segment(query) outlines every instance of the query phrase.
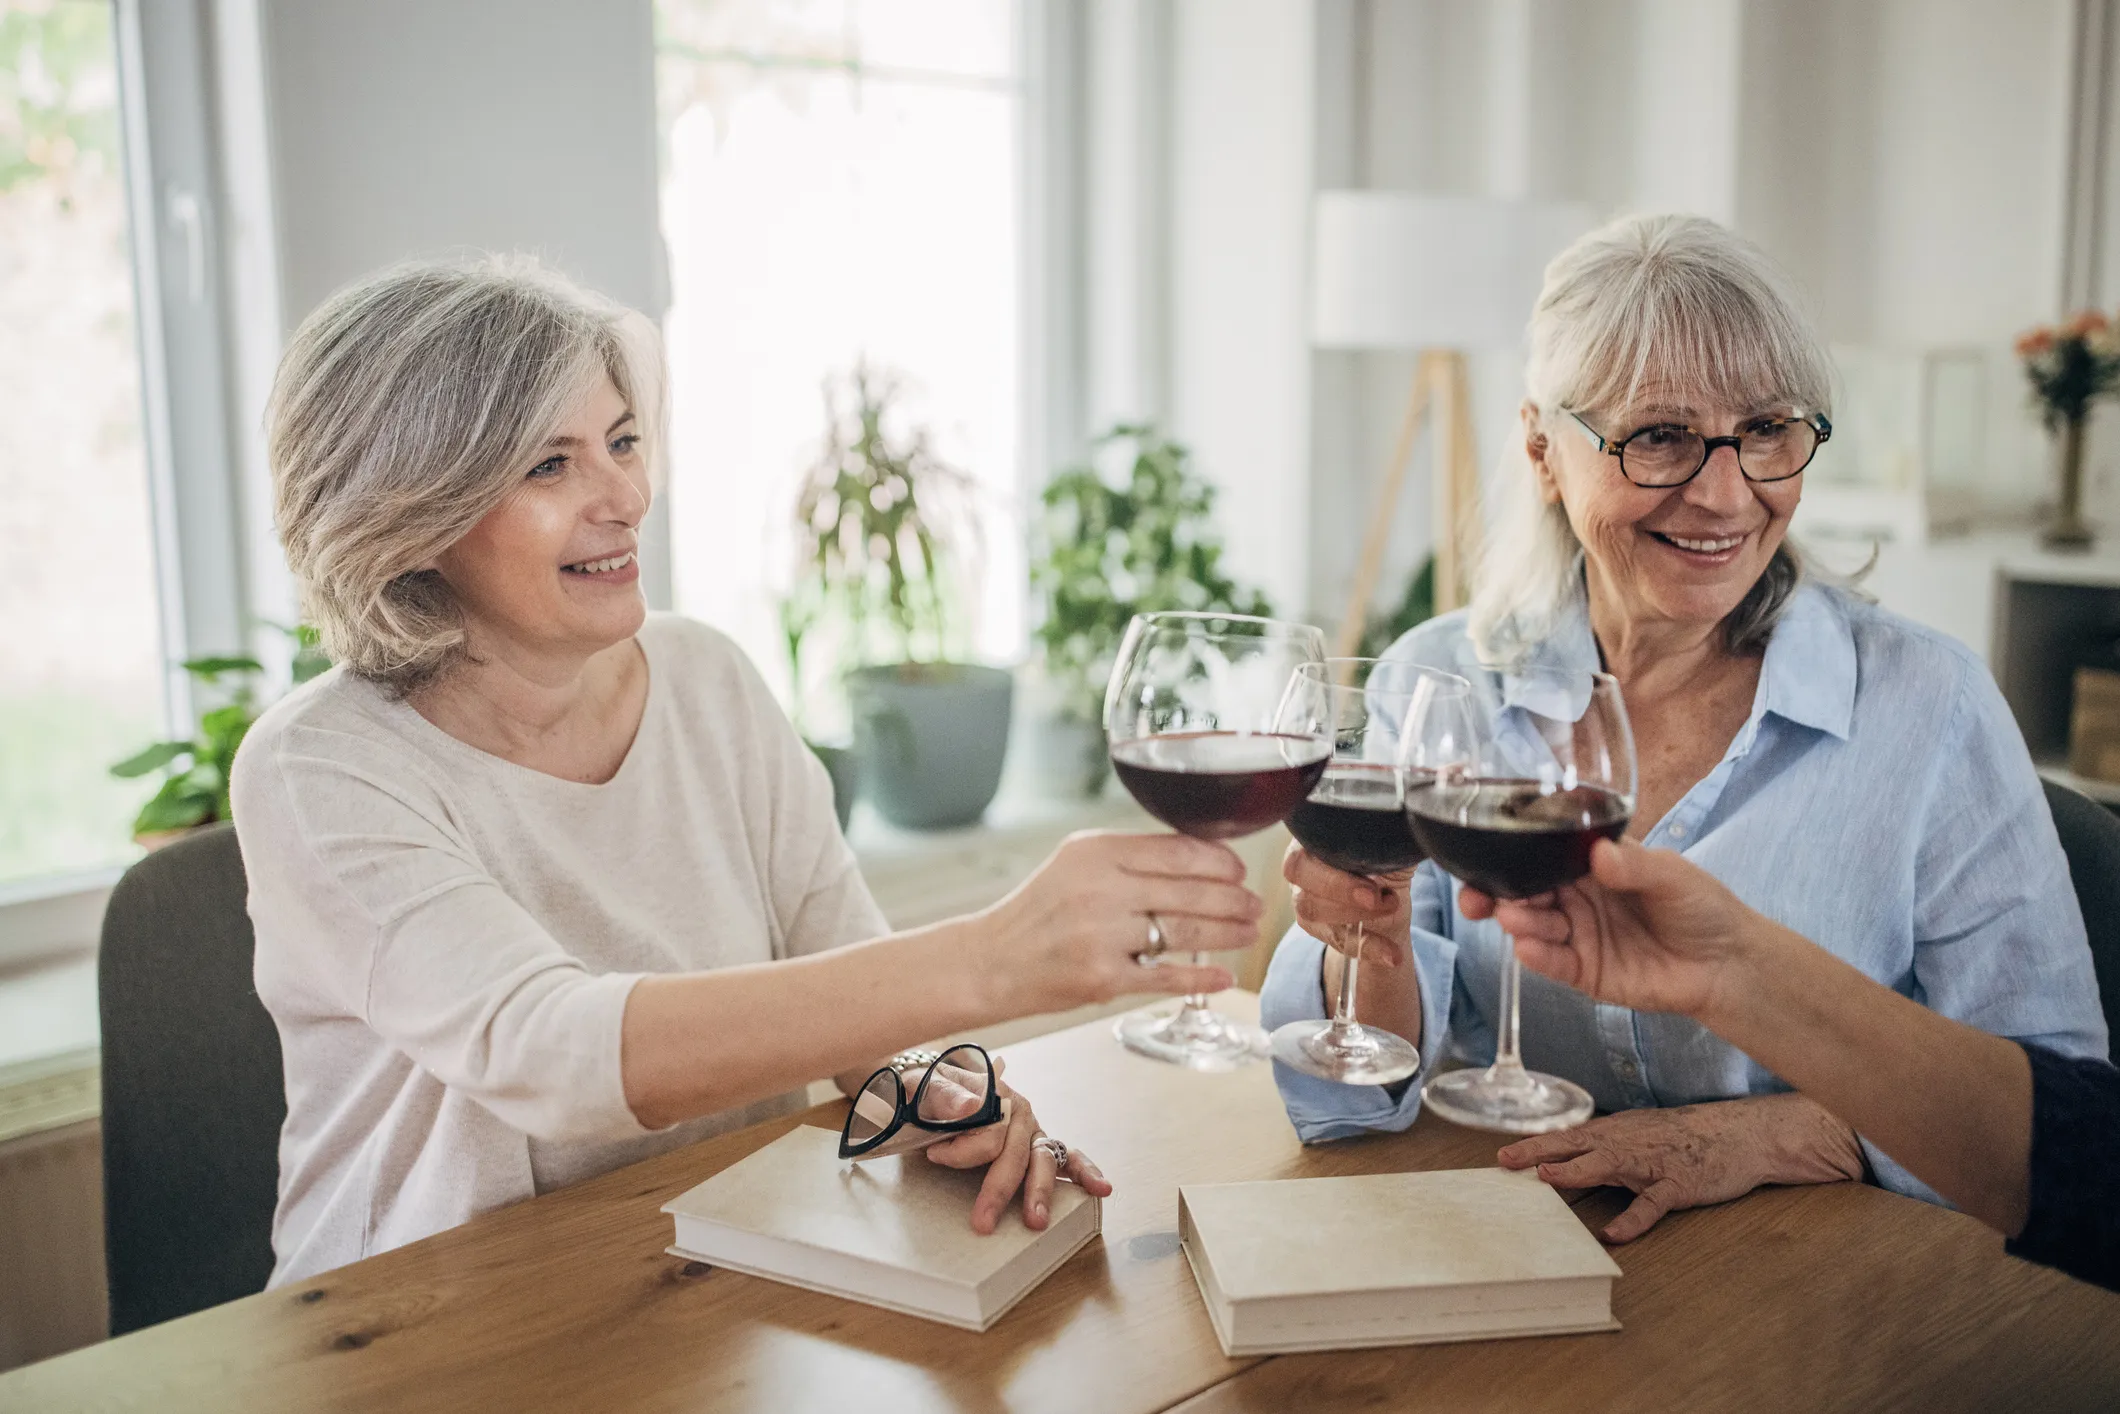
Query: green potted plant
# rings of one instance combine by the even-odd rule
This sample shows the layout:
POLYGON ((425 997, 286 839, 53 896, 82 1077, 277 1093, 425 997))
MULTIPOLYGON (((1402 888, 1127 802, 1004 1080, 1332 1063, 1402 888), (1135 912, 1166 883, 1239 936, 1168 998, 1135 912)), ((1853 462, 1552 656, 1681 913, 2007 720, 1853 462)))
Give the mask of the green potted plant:
POLYGON ((799 700, 805 687, 805 651, 822 636, 829 641, 848 697, 862 789, 886 820, 905 828, 948 828, 976 822, 997 790, 1007 743, 1013 680, 1004 671, 954 660, 962 645, 958 584, 976 562, 977 536, 970 478, 938 457, 926 429, 905 425, 897 410, 899 380, 863 364, 826 387, 827 428, 821 455, 805 475, 795 508, 798 575, 780 610, 799 700))
POLYGON ((1102 727, 1102 698, 1118 645, 1134 614, 1168 610, 1218 610, 1270 617, 1271 608, 1263 593, 1241 587, 1221 569, 1222 544, 1211 528, 1215 488, 1192 471, 1188 451, 1147 424, 1118 424, 1094 441, 1090 463, 1059 472, 1043 491, 1038 555, 1031 568, 1032 586, 1043 599, 1043 619, 1036 630, 1046 701, 1034 718, 1033 769, 1047 790, 1093 796, 1103 785, 1109 767, 1102 727), (1131 460, 1117 485, 1099 473, 1094 462, 1113 451, 1131 460))
MULTIPOLYGON (((110 768, 112 776, 130 779, 160 770, 165 774, 161 787, 140 809, 133 824, 134 840, 151 851, 197 827, 232 818, 229 791, 230 773, 238 747, 259 715, 258 683, 264 671, 258 660, 245 656, 218 656, 189 659, 181 666, 220 703, 203 711, 192 739, 156 742, 110 768)), ((304 682, 329 666, 312 627, 288 630, 295 643, 292 671, 294 684, 304 682)))

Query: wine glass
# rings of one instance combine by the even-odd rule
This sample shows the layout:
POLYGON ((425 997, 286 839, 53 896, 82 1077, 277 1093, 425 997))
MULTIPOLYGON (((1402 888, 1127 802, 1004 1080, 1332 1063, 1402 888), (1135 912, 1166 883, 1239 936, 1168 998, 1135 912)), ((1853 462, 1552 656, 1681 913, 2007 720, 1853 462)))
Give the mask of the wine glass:
MULTIPOLYGON (((1594 843, 1623 834, 1636 803, 1636 756, 1618 682, 1608 674, 1586 670, 1529 669, 1482 675, 1473 692, 1470 731, 1440 698, 1425 705, 1403 732, 1408 751, 1426 751, 1434 776, 1408 785, 1406 805, 1415 838, 1430 859, 1452 877, 1501 900, 1536 896, 1586 875, 1594 843)), ((1423 1090, 1424 1103, 1448 1120, 1476 1128, 1519 1134, 1541 1133, 1582 1124, 1594 1111, 1590 1094, 1570 1081, 1524 1069, 1520 1052, 1520 969, 1513 940, 1504 934, 1496 1059, 1491 1066, 1446 1072, 1430 1079, 1423 1090)))
MULTIPOLYGON (((1465 703, 1471 686, 1454 675, 1404 662, 1369 658, 1335 658, 1297 668, 1297 678, 1315 680, 1318 691, 1290 693, 1282 718, 1283 731, 1304 735, 1312 729, 1311 713, 1320 713, 1333 738, 1333 754, 1319 783, 1285 821, 1292 835, 1314 857, 1337 870, 1369 878, 1410 871, 1424 858, 1404 805, 1409 769, 1421 781, 1432 775, 1421 747, 1401 752, 1400 725, 1435 711, 1429 700, 1439 693, 1465 703)), ((1269 1038, 1273 1058, 1305 1074, 1340 1083, 1382 1085, 1409 1078, 1420 1068, 1419 1049, 1397 1034, 1357 1022, 1355 1014, 1363 924, 1340 929, 1343 942, 1351 932, 1355 950, 1346 952, 1339 998, 1332 1018, 1294 1021, 1277 1028, 1269 1038)))
MULTIPOLYGON (((1209 840, 1235 839, 1279 822, 1311 792, 1331 755, 1330 730, 1318 710, 1308 731, 1284 732, 1278 724, 1290 700, 1322 689, 1322 682, 1300 685, 1297 667, 1324 659, 1324 636, 1316 627, 1211 611, 1137 615, 1128 626, 1107 690, 1104 720, 1115 774, 1147 812, 1182 833, 1209 840)), ((1266 1053, 1264 1032, 1213 1012, 1205 995, 1192 994, 1172 1014, 1128 1014, 1115 1027, 1119 1040, 1136 1052, 1198 1070, 1226 1070, 1266 1053)), ((1160 940, 1160 925, 1151 917, 1147 932, 1160 940)))

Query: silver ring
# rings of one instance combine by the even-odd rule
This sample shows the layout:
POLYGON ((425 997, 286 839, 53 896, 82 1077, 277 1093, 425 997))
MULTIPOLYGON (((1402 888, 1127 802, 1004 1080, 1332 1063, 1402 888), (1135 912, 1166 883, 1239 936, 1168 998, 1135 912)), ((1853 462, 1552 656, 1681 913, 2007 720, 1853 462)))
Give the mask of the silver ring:
POLYGON ((1135 961, 1143 966, 1154 965, 1153 960, 1161 957, 1168 949, 1168 942, 1161 928, 1159 921, 1153 913, 1147 913, 1148 933, 1147 946, 1141 951, 1134 954, 1135 961))
POLYGON ((1043 1151, 1051 1156, 1058 1170, 1062 1171, 1066 1169, 1070 1155, 1068 1147, 1064 1142, 1040 1132, 1034 1138, 1031 1146, 1034 1151, 1043 1151))

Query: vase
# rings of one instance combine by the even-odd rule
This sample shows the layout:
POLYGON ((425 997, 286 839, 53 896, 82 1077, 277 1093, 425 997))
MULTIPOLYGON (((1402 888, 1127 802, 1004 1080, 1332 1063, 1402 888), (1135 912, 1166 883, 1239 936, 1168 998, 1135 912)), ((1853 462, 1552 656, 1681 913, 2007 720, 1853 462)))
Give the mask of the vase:
POLYGON ((921 830, 958 828, 976 823, 997 792, 1006 753, 1013 685, 1012 675, 994 668, 952 663, 905 663, 854 670, 845 679, 854 718, 863 794, 888 822, 901 828, 921 830))
POLYGON ((2087 417, 2077 416, 2064 420, 2060 445, 2061 479, 2059 499, 2054 519, 2041 538, 2048 548, 2066 550, 2082 550, 2090 547, 2093 540, 2092 532, 2082 517, 2082 488, 2086 425, 2087 417))
POLYGON ((826 768, 832 784, 836 819, 842 832, 846 831, 859 789, 859 758, 852 745, 839 745, 805 741, 826 768))

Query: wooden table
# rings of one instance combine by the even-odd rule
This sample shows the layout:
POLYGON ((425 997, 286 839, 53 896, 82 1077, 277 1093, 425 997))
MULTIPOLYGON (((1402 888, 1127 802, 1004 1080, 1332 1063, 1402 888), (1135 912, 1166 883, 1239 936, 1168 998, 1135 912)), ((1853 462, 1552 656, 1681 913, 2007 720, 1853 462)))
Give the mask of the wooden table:
MULTIPOLYGON (((1495 1140, 1425 1118, 1411 1131, 1305 1150, 1293 1137, 1264 1065, 1217 1077, 1181 1071, 1124 1053, 1101 1022, 1010 1047, 1010 1079, 1034 1099, 1046 1128, 1090 1150, 1119 1185, 1095 1242, 984 1336, 669 1258, 661 1202, 801 1122, 837 1125, 838 1105, 718 1138, 500 1212, 353 1266, 0 1376, 0 1409, 578 1409, 1264 1411, 1372 1408, 1454 1410, 2059 1410, 2120 1408, 2120 1298, 2004 1256, 1998 1239, 1968 1218, 1856 1184, 1762 1191, 1727 1206, 1677 1214, 1615 1255, 1625 1274, 1614 1290, 1620 1333, 1242 1360, 1221 1356, 1174 1235, 1176 1184, 1490 1164, 1495 1140)), ((1587 1222, 1615 1214, 1618 1195, 1597 1192, 1577 1203, 1587 1222)), ((1220 1004, 1241 1012, 1255 1003, 1228 993, 1220 1004)))

